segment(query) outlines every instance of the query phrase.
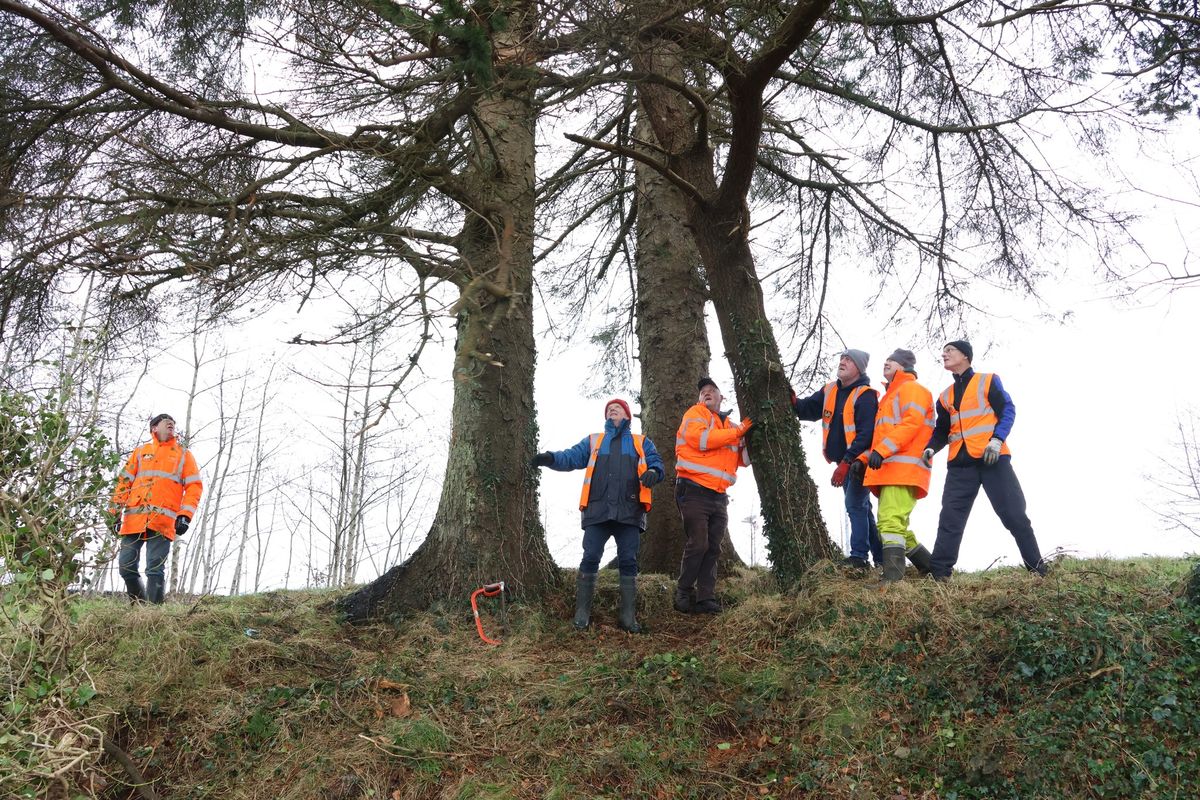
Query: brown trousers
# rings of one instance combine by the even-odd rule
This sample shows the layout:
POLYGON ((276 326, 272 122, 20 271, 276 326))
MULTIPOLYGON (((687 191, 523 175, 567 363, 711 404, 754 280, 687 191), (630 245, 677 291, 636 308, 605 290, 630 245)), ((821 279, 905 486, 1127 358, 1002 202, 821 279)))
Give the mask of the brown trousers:
POLYGON ((675 499, 682 518, 686 539, 683 551, 678 587, 682 591, 690 592, 694 587, 697 602, 714 598, 718 566, 723 540, 726 534, 728 519, 727 504, 729 499, 726 495, 689 482, 677 481, 675 499))

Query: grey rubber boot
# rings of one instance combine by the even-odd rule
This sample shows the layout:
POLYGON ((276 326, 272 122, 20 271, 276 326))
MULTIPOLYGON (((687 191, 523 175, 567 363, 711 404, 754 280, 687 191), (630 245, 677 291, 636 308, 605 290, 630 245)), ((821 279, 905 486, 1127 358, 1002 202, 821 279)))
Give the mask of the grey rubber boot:
POLYGON ((165 588, 165 583, 164 576, 157 576, 151 575, 147 576, 146 599, 153 604, 161 604, 164 602, 165 588))
POLYGON ((146 593, 142 584, 140 577, 126 577, 125 580, 127 588, 127 594, 132 604, 140 601, 144 602, 146 599, 146 593))
POLYGON ((904 579, 905 569, 905 551, 903 546, 889 546, 885 545, 883 549, 883 582, 896 582, 904 579))
POLYGON ((642 628, 636 620, 636 605, 637 595, 636 576, 619 576, 619 628, 631 633, 642 633, 642 628))
POLYGON ((907 553, 907 557, 913 564, 921 575, 928 575, 931 571, 931 563, 930 565, 931 553, 924 545, 919 544, 907 553))
POLYGON ((597 579, 597 573, 581 573, 577 573, 576 594, 576 610, 574 620, 575 629, 582 630, 587 628, 590 623, 590 616, 597 579))

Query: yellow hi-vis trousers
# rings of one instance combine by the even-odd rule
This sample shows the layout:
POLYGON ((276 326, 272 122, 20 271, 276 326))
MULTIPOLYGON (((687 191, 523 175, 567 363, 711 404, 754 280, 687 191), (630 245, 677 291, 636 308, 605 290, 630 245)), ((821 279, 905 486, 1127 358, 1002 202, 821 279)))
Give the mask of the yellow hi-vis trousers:
POLYGON ((907 552, 919 546, 919 542, 909 527, 909 519, 916 502, 915 489, 909 486, 889 486, 880 486, 877 524, 880 537, 884 547, 903 547, 907 552))

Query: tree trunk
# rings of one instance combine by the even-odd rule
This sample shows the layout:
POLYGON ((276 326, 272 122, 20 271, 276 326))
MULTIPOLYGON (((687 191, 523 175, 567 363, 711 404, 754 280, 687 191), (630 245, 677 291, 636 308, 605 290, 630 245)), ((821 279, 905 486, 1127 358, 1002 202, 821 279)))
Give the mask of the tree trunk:
MULTIPOLYGON (((637 164, 637 236, 636 253, 637 296, 636 319, 641 380, 640 397, 642 430, 657 446, 669 478, 675 475, 675 436, 684 412, 697 401, 697 380, 709 371, 710 350, 703 311, 708 294, 699 271, 700 257, 692 240, 686 235, 687 209, 683 197, 656 171, 641 163, 637 164)), ((673 499, 673 481, 668 481, 655 494, 639 553, 639 569, 644 572, 674 574, 679 570, 684 540, 682 520, 673 499)), ((727 536, 723 545, 722 566, 725 570, 743 563, 727 536)), ((638 109, 637 140, 655 144, 655 136, 638 109)))
MULTIPOLYGON (((741 78, 736 86, 730 86, 730 112, 734 139, 730 144, 720 187, 717 182, 713 151, 706 138, 700 138, 698 110, 673 88, 652 82, 639 83, 639 96, 648 120, 667 154, 666 165, 695 190, 684 196, 689 226, 702 262, 733 375, 740 413, 756 422, 748 438, 771 564, 782 584, 793 584, 809 565, 836 552, 820 513, 815 484, 810 477, 800 441, 799 425, 789 405, 789 386, 767 313, 749 242, 749 212, 745 202, 762 128, 762 88, 741 78)), ((635 66, 677 80, 676 66, 664 53, 665 40, 650 38, 633 54, 635 66)), ((793 26, 799 31, 804 27, 798 20, 793 26)))
POLYGON ((712 265, 707 272, 714 304, 733 373, 740 414, 755 421, 748 438, 753 469, 759 493, 769 556, 775 572, 786 585, 795 582, 807 567, 819 559, 832 558, 837 551, 821 515, 816 486, 811 478, 800 438, 800 428, 789 402, 789 385, 766 310, 750 247, 743 235, 748 215, 744 212, 735 219, 719 218, 695 208, 692 214, 692 231, 705 264, 712 265))
MULTIPOLYGON (((481 281, 468 283, 458 304, 455 383, 449 456, 438 510, 428 536, 410 559, 339 602, 338 608, 351 622, 429 605, 447 599, 464 605, 472 589, 501 580, 517 594, 539 594, 559 581, 538 516, 538 472, 527 464, 538 442, 533 394, 535 351, 532 317, 532 278, 534 218, 534 117, 531 86, 527 78, 503 81, 490 96, 476 104, 472 134, 475 150, 471 173, 461 182, 475 194, 460 239, 459 256, 481 281), (482 279, 508 288, 507 297, 482 289, 482 279)), ((520 36, 528 31, 533 3, 524 3, 511 14, 505 43, 497 42, 501 60, 519 64, 524 58, 520 36)))

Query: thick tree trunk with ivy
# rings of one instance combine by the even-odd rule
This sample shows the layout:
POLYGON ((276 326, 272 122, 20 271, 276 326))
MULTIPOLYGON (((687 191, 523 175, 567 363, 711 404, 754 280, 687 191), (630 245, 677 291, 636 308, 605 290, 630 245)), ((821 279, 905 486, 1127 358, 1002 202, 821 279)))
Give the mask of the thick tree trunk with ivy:
MULTIPOLYGON (((663 459, 668 480, 656 491, 639 552, 639 568, 644 572, 675 574, 679 569, 685 535, 681 519, 673 498, 673 477, 675 473, 675 436, 684 411, 697 401, 697 379, 709 371, 710 349, 706 331, 704 309, 708 294, 700 270, 700 256, 686 231, 687 211, 685 200, 659 173, 641 163, 637 167, 637 242, 636 251, 637 297, 636 320, 641 378, 640 398, 642 430, 655 443, 663 459)), ((743 563, 727 536, 723 546, 722 569, 743 563)), ((653 144, 656 136, 638 111, 637 139, 653 144)))
POLYGON ((813 0, 793 6, 764 50, 748 63, 726 65, 731 137, 719 183, 703 97, 681 82, 670 59, 663 59, 663 46, 672 40, 650 34, 633 54, 636 67, 661 78, 639 83, 639 98, 665 154, 659 172, 669 171, 686 202, 688 225, 700 256, 732 370, 741 414, 756 422, 749 435, 750 453, 759 493, 769 556, 776 574, 783 584, 794 583, 809 565, 836 552, 820 513, 816 487, 808 471, 798 423, 789 405, 789 386, 768 316, 747 235, 750 222, 746 200, 755 166, 763 120, 763 92, 770 76, 809 33, 828 5, 825 0, 813 0))
MULTIPOLYGON (((555 586, 559 574, 548 551, 539 518, 537 473, 527 465, 537 441, 533 388, 535 349, 531 307, 534 217, 534 118, 531 83, 510 78, 476 104, 472 127, 475 164, 461 182, 478 203, 469 209, 460 238, 460 257, 482 280, 464 285, 457 313, 456 371, 450 448, 438 511, 425 541, 408 560, 338 603, 339 610, 352 620, 402 613, 405 609, 424 608, 443 599, 464 605, 472 589, 501 580, 517 594, 535 595, 555 586)), ((514 14, 509 36, 525 29, 514 14)), ((521 55, 516 45, 510 50, 497 50, 516 60, 521 55)))

